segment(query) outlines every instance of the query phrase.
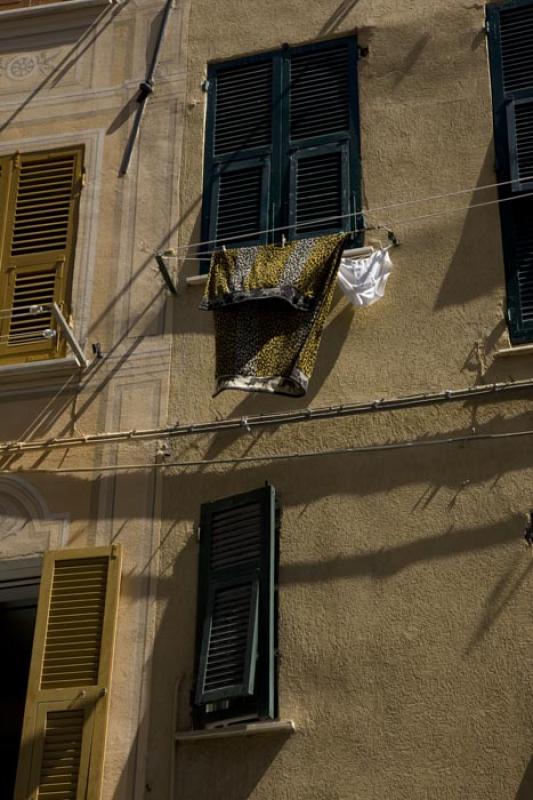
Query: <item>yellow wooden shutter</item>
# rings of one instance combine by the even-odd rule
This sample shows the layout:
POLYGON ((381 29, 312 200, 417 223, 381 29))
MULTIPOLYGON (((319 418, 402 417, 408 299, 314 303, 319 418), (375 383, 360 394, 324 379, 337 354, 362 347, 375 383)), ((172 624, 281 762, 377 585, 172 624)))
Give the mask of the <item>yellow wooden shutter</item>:
MULTIPOLYGON (((4 249, 8 205, 10 192, 10 185, 12 169, 11 159, 8 157, 0 157, 0 335, 3 327, 2 319, 7 315, 2 300, 4 298, 7 285, 7 272, 1 269, 2 263, 2 256, 4 249)), ((0 338, 0 345, 2 341, 0 338)))
POLYGON ((65 342, 57 328, 49 306, 54 300, 68 317, 82 172, 83 147, 37 153, 17 154, 8 159, 6 165, 9 182, 7 197, 6 228, 0 257, 1 265, 2 310, 0 332, 0 361, 6 363, 53 358, 65 354, 65 342), (56 332, 47 338, 46 332, 56 332))
POLYGON ((50 552, 45 554, 38 607, 14 800, 98 800, 101 792, 108 704, 119 594, 121 557, 120 546, 50 552))

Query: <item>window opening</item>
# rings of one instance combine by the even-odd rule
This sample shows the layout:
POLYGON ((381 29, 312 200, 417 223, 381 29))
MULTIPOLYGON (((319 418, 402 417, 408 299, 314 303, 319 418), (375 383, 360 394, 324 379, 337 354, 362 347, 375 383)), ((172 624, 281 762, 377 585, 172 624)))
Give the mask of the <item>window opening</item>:
POLYGON ((32 650, 37 604, 39 578, 35 577, 0 580, 0 639, 5 657, 0 660, 0 764, 2 764, 2 792, 6 798, 13 798, 24 714, 25 703, 32 650))

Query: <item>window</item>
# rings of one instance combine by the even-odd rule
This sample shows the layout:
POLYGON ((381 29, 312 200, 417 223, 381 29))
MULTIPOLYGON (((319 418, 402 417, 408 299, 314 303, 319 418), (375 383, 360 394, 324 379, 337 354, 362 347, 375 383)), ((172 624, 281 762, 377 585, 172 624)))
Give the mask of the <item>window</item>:
POLYGON ((277 641, 277 576, 279 515, 274 488, 268 484, 263 488, 203 505, 201 511, 197 620, 196 682, 194 696, 194 727, 226 724, 230 721, 270 720, 278 716, 276 663, 277 641))
POLYGON ((71 149, 36 153, 15 154, 0 158, 0 324, 0 364, 56 358, 65 355, 65 340, 56 325, 51 306, 54 301, 68 318, 70 299, 80 191, 82 183, 82 169, 83 147, 71 149))
POLYGON ((509 201, 500 203, 500 212, 506 273, 508 322, 511 341, 516 344, 533 341, 533 229, 531 223, 533 216, 533 196, 526 196, 533 191, 533 58, 533 1, 513 0, 502 5, 487 7, 487 20, 490 48, 495 144, 498 181, 510 182, 499 190, 500 200, 509 201))
POLYGON ((87 785, 91 787, 91 796, 98 797, 102 779, 107 714, 120 579, 120 548, 114 546, 81 550, 70 550, 45 553, 37 610, 15 789, 15 800, 27 800, 31 797, 85 798, 87 785))
POLYGON ((211 66, 208 73, 208 108, 202 240, 243 246, 279 242, 283 233, 290 239, 338 231, 354 231, 360 202, 360 158, 357 83, 357 44, 354 37, 298 48, 285 47, 278 51, 211 66))
POLYGON ((0 561, 0 637, 5 653, 9 654, 9 658, 3 658, 0 665, 0 763, 2 767, 2 789, 6 798, 13 798, 17 764, 23 719, 32 647, 37 600, 40 578, 40 563, 29 563, 25 558, 18 561, 11 558, 8 563, 0 561))

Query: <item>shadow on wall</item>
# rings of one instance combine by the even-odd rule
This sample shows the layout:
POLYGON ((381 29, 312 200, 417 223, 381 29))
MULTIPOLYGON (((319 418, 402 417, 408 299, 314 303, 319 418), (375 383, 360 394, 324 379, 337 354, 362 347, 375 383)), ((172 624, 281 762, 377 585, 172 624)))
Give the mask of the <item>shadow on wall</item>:
MULTIPOLYGON (((194 535, 190 535, 175 558, 172 574, 167 570, 159 582, 160 598, 166 605, 155 643, 151 681, 151 711, 147 784, 153 797, 169 797, 174 800, 246 800, 261 781, 263 796, 269 796, 269 769, 276 759, 276 780, 289 771, 297 740, 269 737, 204 742, 179 746, 173 754, 173 735, 175 730, 189 730, 191 725, 189 693, 193 674, 196 601, 197 547, 194 535), (167 795, 172 783, 175 788, 167 795), (172 697, 177 698, 173 708, 172 697)), ((523 526, 522 518, 516 515, 497 523, 464 530, 452 530, 383 548, 384 531, 377 537, 372 552, 282 565, 280 575, 280 587, 367 578, 384 581, 410 566, 507 545, 518 540, 523 526)), ((220 486, 199 485, 196 494, 179 492, 180 503, 189 519, 197 519, 199 503, 219 496, 220 486)), ((499 615, 502 603, 507 603, 522 584, 520 580, 506 596, 499 598, 496 609, 487 609, 475 638, 479 641, 499 615)), ((292 490, 300 494, 306 482, 291 476, 271 475, 281 491, 284 505, 292 490)), ((241 473, 224 475, 226 493, 244 490, 241 473)), ((525 553, 516 557, 514 566, 521 572, 526 557, 528 574, 532 563, 525 553)), ((409 523, 407 516, 397 537, 404 536, 409 523)), ((374 477, 381 472, 379 465, 375 465, 374 477)), ((524 800, 527 795, 519 794, 517 800, 524 800)), ((176 529, 172 524, 167 537, 176 529)))
POLYGON ((343 0, 334 12, 328 19, 320 30, 319 32, 319 36, 326 36, 335 33, 338 29, 345 21, 351 12, 356 6, 360 0, 343 0))
MULTIPOLYGON (((17 400, 17 415, 5 414, 0 423, 0 441, 17 441, 46 438, 56 424, 60 422, 63 415, 68 415, 67 422, 53 432, 56 437, 76 435, 76 424, 97 400, 102 400, 102 395, 112 380, 120 375, 120 369, 128 367, 128 360, 141 345, 145 336, 151 335, 150 329, 153 324, 153 319, 135 338, 131 337, 131 331, 144 323, 144 319, 159 301, 165 290, 160 286, 148 300, 145 306, 131 319, 128 327, 105 353, 103 360, 94 360, 83 374, 83 381, 80 386, 80 377, 78 373, 69 377, 61 387, 50 390, 43 389, 42 393, 17 400), (128 345, 123 349, 125 341, 128 345)), ((3 469, 14 462, 11 456, 5 458, 0 457, 3 469)), ((33 466, 39 466, 47 457, 42 454, 33 466)), ((118 295, 121 296, 128 290, 124 287, 118 295)))
POLYGON ((54 88, 73 67, 76 63, 93 45, 124 7, 124 3, 106 8, 88 22, 86 30, 76 40, 72 47, 65 53, 61 59, 46 76, 27 96, 24 100, 8 117, 0 126, 0 133, 4 132, 19 116, 42 90, 54 88))
POLYGON ((530 800, 533 796, 533 756, 528 765, 519 788, 515 800, 530 800))
MULTIPOLYGON (((286 735, 228 740, 213 740, 201 743, 175 745, 175 731, 192 729, 190 690, 193 675, 196 609, 196 583, 198 552, 195 537, 191 536, 175 558, 172 575, 161 578, 160 598, 166 602, 164 615, 159 626, 153 652, 151 673, 149 749, 146 778, 146 790, 150 797, 186 800, 211 800, 216 797, 225 800, 246 800, 263 777, 285 743, 286 735)), ((141 743, 138 736, 114 797, 118 799, 133 797, 132 770, 136 759, 135 752, 141 743)), ((129 590, 139 597, 137 582, 143 578, 138 577, 129 582, 129 590)))
MULTIPOLYGON (((137 100, 139 96, 139 92, 137 88, 133 95, 119 111, 108 127, 106 133, 109 135, 114 133, 124 125, 137 109, 137 100)), ((164 14, 163 9, 155 15, 150 25, 150 29, 145 52, 145 68, 147 72, 155 51, 156 42, 160 32, 162 19, 164 14)))
MULTIPOLYGON (((474 486, 491 480, 494 486, 502 476, 531 468, 531 436, 517 438, 439 445, 417 450, 411 448, 365 454, 340 454, 297 460, 280 460, 275 463, 235 464, 230 470, 222 472, 212 467, 176 468, 166 472, 163 479, 168 502, 166 507, 167 517, 178 521, 190 518, 187 497, 199 503, 203 497, 222 497, 235 491, 251 489, 276 475, 279 481, 287 486, 283 501, 290 505, 307 503, 322 497, 347 496, 360 497, 385 493, 399 487, 415 486, 428 487, 436 492, 443 487, 459 492, 467 485, 474 486)), ((31 483, 48 495, 53 481, 55 497, 77 496, 92 484, 99 473, 86 474, 66 473, 31 475, 31 483)), ((149 468, 113 474, 103 472, 100 483, 103 488, 109 485, 133 496, 143 490, 149 468)), ((516 414, 510 419, 498 413, 488 422, 477 427, 477 434, 522 432, 531 428, 531 414, 525 412, 516 414)), ((193 443, 184 439, 181 451, 172 457, 186 461, 202 457, 203 448, 210 440, 195 437, 193 443)), ((38 455, 33 462, 24 461, 26 467, 38 466, 45 471, 48 460, 57 465, 57 451, 38 455)), ((235 441, 235 433, 229 432, 215 437, 216 446, 221 453, 235 441)), ((444 439, 472 435, 470 424, 440 433, 444 439)), ((261 435, 271 453, 279 454, 282 450, 277 439, 274 449, 267 438, 273 434, 271 429, 261 435)), ((9 455, 10 467, 17 468, 21 455, 9 455)), ((250 435, 250 454, 253 455, 257 438, 250 435)), ((291 451, 301 449, 296 434, 291 451)), ((322 435, 316 449, 328 446, 322 435)), ((0 463, 3 468, 8 461, 5 456, 0 463)), ((76 509, 72 509, 72 520, 76 519, 76 509)), ((348 439, 343 445, 349 446, 353 443, 348 439)), ((359 437, 354 434, 354 446, 359 437)), ((62 466, 68 470, 68 460, 62 466)), ((128 515, 136 513, 133 507, 128 515)))
MULTIPOLYGON (((296 739, 264 738, 182 745, 174 752, 174 731, 190 729, 189 696, 193 670, 196 603, 197 546, 192 524, 198 520, 199 503, 251 488, 270 478, 279 489, 285 508, 325 498, 334 513, 336 495, 364 496, 416 482, 422 484, 432 479, 436 485, 458 485, 468 474, 474 484, 499 469, 505 472, 510 463, 531 464, 530 447, 513 444, 493 455, 454 448, 412 456, 413 452, 371 456, 355 462, 347 459, 323 460, 296 468, 290 463, 209 474, 168 475, 164 480, 166 517, 173 520, 162 542, 172 561, 164 565, 158 591, 165 609, 157 631, 150 681, 150 751, 147 778, 149 797, 189 800, 246 800, 261 781, 264 796, 268 796, 269 768, 276 759, 276 778, 290 772, 296 739), (180 520, 184 522, 182 542, 174 550, 168 546, 180 520), (168 793, 173 773, 175 786, 173 797, 168 793)), ((280 576, 282 587, 317 584, 371 577, 380 584, 413 565, 454 558, 469 553, 479 553, 519 542, 525 521, 517 514, 492 524, 417 535, 410 533, 409 505, 392 530, 378 525, 367 552, 354 552, 338 557, 334 539, 318 557, 308 561, 293 561, 283 565, 280 576)), ((488 597, 489 604, 474 639, 479 640, 499 615, 502 606, 522 584, 520 578, 527 553, 517 559, 512 573, 488 597)), ((133 774, 144 745, 144 733, 138 737, 139 756, 133 747, 114 799, 133 798, 133 774)), ((148 594, 148 564, 140 574, 124 576, 124 595, 135 599, 148 594)), ((134 499, 147 475, 127 474, 102 478, 102 485, 111 480, 122 484, 128 495, 134 499)), ((58 475, 53 478, 57 498, 74 497, 73 476, 58 475)), ((309 524, 287 532, 297 553, 298 543, 295 539, 309 535, 309 524)), ((135 514, 135 500, 123 512, 135 514)), ((522 792, 532 784, 530 774, 522 792)), ((518 795, 518 800, 525 800, 526 794, 518 795)), ((32 483, 43 478, 32 476, 32 483)))
POLYGON ((393 84, 393 89, 396 89, 401 82, 412 72, 414 67, 429 43, 432 37, 432 33, 425 33, 415 43, 407 54, 395 80, 393 84))
MULTIPOLYGON (((309 407, 326 382, 335 366, 353 326, 355 310, 351 304, 343 304, 339 288, 337 288, 333 306, 324 329, 318 351, 316 363, 307 393, 304 397, 290 399, 291 411, 309 407)), ((259 413, 274 413, 278 410, 285 410, 287 406, 287 398, 275 395, 258 394, 244 394, 243 399, 239 401, 231 411, 231 416, 242 417, 259 413)), ((214 438, 206 453, 206 458, 215 458, 225 449, 243 434, 240 430, 222 439, 214 438)), ((240 392, 236 397, 243 396, 240 392)))
MULTIPOLYGON (((498 206, 494 204, 485 208, 470 208, 466 214, 462 231, 458 246, 440 288, 435 305, 436 310, 453 305, 461 305, 477 298, 489 295, 493 291, 504 287, 503 255, 501 242, 498 206)), ((484 159, 477 183, 478 187, 496 183, 497 178, 494 171, 494 152, 492 142, 484 159)), ((470 205, 496 201, 498 197, 496 188, 473 192, 470 205)), ((456 203, 458 207, 465 205, 466 196, 459 196, 456 203)), ((452 203, 454 199, 450 198, 445 203, 452 203)))

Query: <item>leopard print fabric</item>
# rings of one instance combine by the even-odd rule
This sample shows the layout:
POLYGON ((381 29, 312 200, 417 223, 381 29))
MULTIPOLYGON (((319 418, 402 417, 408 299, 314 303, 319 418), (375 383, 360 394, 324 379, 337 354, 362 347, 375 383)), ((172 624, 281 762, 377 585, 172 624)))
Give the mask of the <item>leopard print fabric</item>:
POLYGON ((223 251, 214 254, 208 283, 201 308, 214 310, 216 353, 216 394, 226 389, 267 392, 297 396, 305 395, 314 366, 322 332, 332 300, 338 268, 347 235, 342 234, 301 240, 284 247, 270 246, 223 251))

